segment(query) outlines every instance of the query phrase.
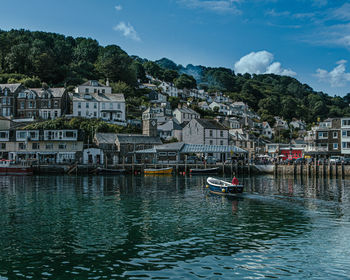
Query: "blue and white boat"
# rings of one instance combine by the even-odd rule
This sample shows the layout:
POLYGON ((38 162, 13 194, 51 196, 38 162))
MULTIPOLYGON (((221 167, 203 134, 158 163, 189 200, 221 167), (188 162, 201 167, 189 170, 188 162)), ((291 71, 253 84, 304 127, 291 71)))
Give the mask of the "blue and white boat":
POLYGON ((234 185, 228 182, 211 177, 207 177, 207 186, 209 189, 210 193, 222 195, 234 196, 243 192, 243 185, 234 185))

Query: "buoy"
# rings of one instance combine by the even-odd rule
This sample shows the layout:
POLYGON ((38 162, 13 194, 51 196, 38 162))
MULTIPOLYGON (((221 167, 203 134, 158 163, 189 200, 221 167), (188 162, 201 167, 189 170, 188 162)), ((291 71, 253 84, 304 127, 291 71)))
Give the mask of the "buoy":
POLYGON ((206 185, 206 188, 209 188, 209 185, 206 185))
POLYGON ((227 191, 223 188, 222 191, 224 193, 227 191))

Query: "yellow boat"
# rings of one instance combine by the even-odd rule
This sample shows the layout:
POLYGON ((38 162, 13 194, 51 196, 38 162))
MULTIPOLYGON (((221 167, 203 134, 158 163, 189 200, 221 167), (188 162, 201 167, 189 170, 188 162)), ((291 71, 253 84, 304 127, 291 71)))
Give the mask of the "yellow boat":
POLYGON ((152 169, 144 169, 144 174, 150 175, 150 174, 154 175, 159 174, 171 174, 173 170, 173 167, 168 167, 168 168, 152 169))

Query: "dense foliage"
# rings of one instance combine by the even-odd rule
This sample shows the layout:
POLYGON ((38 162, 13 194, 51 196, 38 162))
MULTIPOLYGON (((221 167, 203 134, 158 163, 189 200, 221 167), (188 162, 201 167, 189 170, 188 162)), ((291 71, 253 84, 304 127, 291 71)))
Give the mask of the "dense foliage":
POLYGON ((40 122, 32 123, 22 128, 25 129, 78 129, 83 132, 84 142, 93 139, 94 132, 113 133, 140 133, 141 131, 134 127, 125 127, 112 124, 103 121, 99 119, 88 119, 77 117, 69 119, 65 118, 61 118, 40 122))
POLYGON ((173 83, 180 88, 193 88, 197 86, 210 92, 217 91, 223 91, 235 101, 243 101, 260 114, 263 120, 273 121, 273 116, 278 115, 287 120, 294 118, 302 119, 309 123, 328 117, 350 116, 350 94, 344 97, 331 97, 324 93, 315 91, 310 87, 291 77, 271 74, 254 75, 246 74, 242 75, 226 68, 212 68, 201 66, 195 66, 190 64, 185 67, 177 64, 167 58, 163 58, 154 62, 134 56, 130 56, 118 46, 112 45, 102 47, 96 40, 89 38, 75 38, 53 33, 18 30, 4 31, 0 30, 0 83, 9 83, 20 82, 29 87, 39 87, 43 81, 51 86, 61 86, 65 85, 70 88, 88 79, 104 80, 109 77, 115 92, 125 92, 129 115, 140 117, 139 105, 148 105, 144 90, 134 90, 138 80, 146 82, 146 72, 158 79, 173 83))

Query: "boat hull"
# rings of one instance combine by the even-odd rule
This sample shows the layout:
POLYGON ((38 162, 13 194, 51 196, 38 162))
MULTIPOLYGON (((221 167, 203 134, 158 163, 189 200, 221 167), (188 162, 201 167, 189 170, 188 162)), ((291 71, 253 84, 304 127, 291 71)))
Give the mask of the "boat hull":
POLYGON ((33 169, 30 167, 14 167, 10 166, 12 167, 0 167, 0 175, 20 175, 24 176, 29 175, 33 175, 33 169))
POLYGON ((171 174, 173 170, 173 169, 171 166, 170 168, 154 169, 146 169, 144 170, 144 174, 150 175, 154 175, 171 174))
POLYGON ((190 169, 190 174, 215 174, 219 173, 219 169, 217 166, 216 168, 212 168, 200 169, 190 169))
POLYGON ((215 194, 232 196, 242 194, 244 189, 243 185, 233 185, 227 182, 209 177, 207 180, 207 187, 209 188, 209 192, 215 194))

